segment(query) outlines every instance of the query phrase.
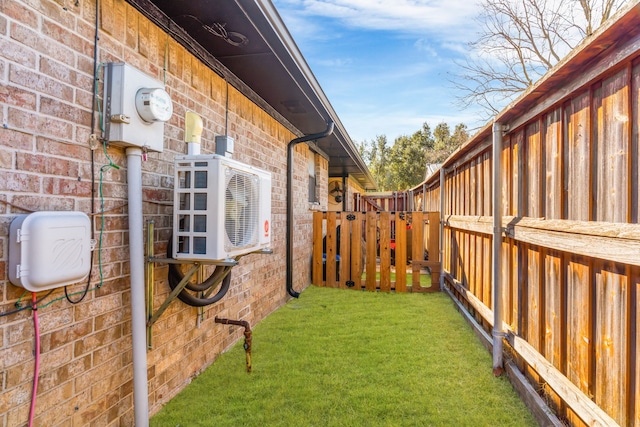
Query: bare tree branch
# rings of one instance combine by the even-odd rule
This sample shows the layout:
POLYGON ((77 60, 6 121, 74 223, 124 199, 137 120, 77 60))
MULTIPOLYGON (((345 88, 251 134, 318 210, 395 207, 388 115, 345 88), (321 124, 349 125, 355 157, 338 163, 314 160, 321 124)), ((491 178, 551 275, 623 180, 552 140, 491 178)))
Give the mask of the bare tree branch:
POLYGON ((461 72, 449 79, 461 95, 456 98, 461 107, 480 106, 490 118, 509 102, 533 84, 564 57, 585 37, 591 34, 629 0, 481 0, 483 11, 478 18, 482 31, 477 40, 469 44, 470 54, 464 62, 457 64, 461 72))

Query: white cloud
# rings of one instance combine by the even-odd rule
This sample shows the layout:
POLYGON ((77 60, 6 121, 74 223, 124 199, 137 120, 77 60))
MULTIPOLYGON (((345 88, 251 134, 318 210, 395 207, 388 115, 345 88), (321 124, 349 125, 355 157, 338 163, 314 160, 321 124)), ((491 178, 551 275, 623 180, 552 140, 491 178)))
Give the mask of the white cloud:
POLYGON ((349 58, 332 58, 325 60, 321 59, 317 61, 317 65, 324 67, 330 67, 335 70, 346 67, 352 64, 353 60, 349 58))
POLYGON ((433 57, 437 57, 438 55, 437 51, 428 40, 424 38, 419 38, 414 44, 414 48, 415 46, 418 51, 424 52, 433 57))
POLYGON ((473 25, 473 17, 478 13, 479 8, 476 2, 467 0, 395 0, 391 2, 387 0, 274 0, 275 4, 290 12, 293 8, 296 14, 311 17, 323 17, 336 19, 353 28, 375 30, 388 30, 401 32, 407 34, 447 34, 452 35, 463 33, 473 25))

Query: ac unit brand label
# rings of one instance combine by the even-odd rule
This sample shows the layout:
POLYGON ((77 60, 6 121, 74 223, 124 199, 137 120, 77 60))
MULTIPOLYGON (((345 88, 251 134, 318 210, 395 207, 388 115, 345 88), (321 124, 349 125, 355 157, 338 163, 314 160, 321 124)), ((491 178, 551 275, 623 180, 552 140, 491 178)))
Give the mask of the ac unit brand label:
POLYGON ((267 237, 269 236, 269 221, 267 220, 265 220, 264 225, 264 236, 267 237))

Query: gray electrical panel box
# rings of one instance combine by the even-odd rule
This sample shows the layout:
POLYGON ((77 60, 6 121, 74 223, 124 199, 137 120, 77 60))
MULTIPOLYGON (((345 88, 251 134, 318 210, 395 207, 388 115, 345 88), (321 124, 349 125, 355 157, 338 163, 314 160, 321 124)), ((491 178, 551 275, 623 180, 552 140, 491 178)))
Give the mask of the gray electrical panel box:
POLYGON ((171 100, 160 81, 149 76, 137 69, 125 63, 106 63, 104 77, 104 137, 106 141, 114 145, 139 147, 149 151, 162 152, 164 143, 164 122, 170 119, 173 110, 171 100))

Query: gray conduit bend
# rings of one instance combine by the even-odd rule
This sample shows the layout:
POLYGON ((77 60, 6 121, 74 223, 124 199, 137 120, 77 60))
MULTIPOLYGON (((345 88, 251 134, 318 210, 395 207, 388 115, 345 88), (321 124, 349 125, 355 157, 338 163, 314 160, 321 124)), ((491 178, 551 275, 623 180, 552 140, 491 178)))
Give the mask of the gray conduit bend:
POLYGON ((300 294, 293 289, 293 249, 294 244, 293 233, 294 229, 293 224, 294 220, 293 209, 293 187, 294 175, 293 160, 294 148, 297 144, 316 140, 333 134, 334 123, 330 118, 327 122, 327 127, 325 131, 320 133, 306 135, 292 140, 288 143, 287 164, 287 170, 288 174, 287 183, 287 223, 286 221, 287 233, 286 264, 286 288, 289 295, 297 299, 300 294))

